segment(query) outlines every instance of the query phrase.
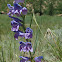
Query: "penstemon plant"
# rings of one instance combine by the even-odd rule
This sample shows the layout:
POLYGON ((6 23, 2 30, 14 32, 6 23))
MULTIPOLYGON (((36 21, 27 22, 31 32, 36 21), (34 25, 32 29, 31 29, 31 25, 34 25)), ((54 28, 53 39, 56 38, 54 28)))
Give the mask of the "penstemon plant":
MULTIPOLYGON (((14 20, 11 21, 11 27, 12 25, 11 31, 12 31, 15 33, 14 37, 17 41, 19 36, 20 37, 27 39, 26 40, 26 42, 21 41, 19 42, 20 44, 19 50, 22 52, 23 51, 25 55, 25 52, 29 52, 30 56, 28 57, 24 56, 26 55, 20 56, 19 57, 21 58, 20 62, 34 62, 32 61, 37 62, 41 62, 41 60, 43 57, 44 56, 35 57, 34 59, 34 54, 32 54, 33 52, 32 44, 30 38, 32 38, 33 34, 33 30, 29 27, 26 28, 25 25, 25 16, 27 13, 27 8, 25 7, 23 7, 18 4, 19 3, 24 3, 24 0, 14 0, 13 4, 14 6, 9 5, 11 4, 7 4, 7 5, 10 10, 8 14, 6 15, 9 15, 10 18, 14 20), (21 20, 17 18, 18 17, 22 17, 23 20, 21 20), (23 29, 23 31, 21 31, 19 27, 22 27, 23 29), (15 15, 18 16, 16 17, 12 17, 15 15)), ((25 1, 25 5, 26 7, 26 0, 25 1)), ((30 25, 31 27, 31 24, 30 25)), ((35 51, 34 52, 35 54, 35 51)))

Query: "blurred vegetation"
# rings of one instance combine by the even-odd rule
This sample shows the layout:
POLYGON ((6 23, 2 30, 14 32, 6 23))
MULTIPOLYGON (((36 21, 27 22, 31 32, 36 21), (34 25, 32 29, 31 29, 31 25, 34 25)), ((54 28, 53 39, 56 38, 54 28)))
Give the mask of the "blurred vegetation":
MULTIPOLYGON (((35 14, 39 14, 40 15, 44 14, 53 15, 58 14, 62 14, 62 0, 26 0, 26 6, 28 9, 28 11, 29 15, 32 11, 33 8, 35 13, 35 14)), ((13 4, 13 0, 0 0, 0 12, 3 11, 6 13, 9 11, 7 5, 8 4, 14 5, 13 4)), ((23 5, 22 3, 21 5, 23 5)))

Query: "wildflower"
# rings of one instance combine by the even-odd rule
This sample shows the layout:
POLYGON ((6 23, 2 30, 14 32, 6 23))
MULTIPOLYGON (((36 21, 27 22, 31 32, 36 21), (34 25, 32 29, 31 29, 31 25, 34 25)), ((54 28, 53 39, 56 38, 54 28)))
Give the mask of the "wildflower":
POLYGON ((40 57, 36 57, 34 58, 35 62, 41 62, 41 59, 44 57, 42 56, 38 56, 40 57))
MULTIPOLYGON (((31 28, 26 28, 26 29, 25 33, 21 32, 19 32, 19 31, 15 33, 15 40, 17 36, 18 39, 18 36, 23 37, 21 38, 25 37, 25 39, 29 39, 32 38, 32 32, 33 32, 31 28)), ((18 25, 19 25, 19 24, 18 23, 18 25)), ((15 31, 15 30, 14 29, 14 31, 15 31)))
POLYGON ((10 10, 8 14, 6 15, 10 15, 13 16, 15 14, 17 16, 26 15, 27 13, 27 8, 20 6, 18 3, 14 2, 14 6, 12 6, 9 4, 7 4, 7 5, 10 10))
POLYGON ((27 14, 27 9, 28 8, 24 7, 22 9, 22 14, 25 15, 27 14))
POLYGON ((15 17, 9 16, 11 18, 17 22, 21 22, 23 21, 15 17))
POLYGON ((29 39, 30 37, 30 33, 25 33, 24 35, 25 39, 29 39))
POLYGON ((7 4, 8 8, 11 10, 13 10, 15 8, 9 4, 7 4))
MULTIPOLYGON (((18 39, 18 36, 23 37, 21 38, 25 37, 25 39, 29 39, 30 37, 29 38, 30 33, 24 33, 17 31, 15 34, 16 37, 13 37, 16 38, 17 37, 18 39)), ((18 27, 14 28, 17 29, 17 28, 18 27)), ((14 29, 13 31, 15 31, 14 29)))
POLYGON ((15 0, 15 2, 19 3, 19 2, 23 3, 25 1, 23 0, 15 0))
POLYGON ((28 60, 31 58, 20 56, 18 57, 23 58, 19 61, 22 62, 30 62, 28 60))
POLYGON ((7 4, 7 5, 10 10, 8 14, 6 15, 10 15, 13 16, 14 14, 14 7, 10 5, 12 4, 7 4))
POLYGON ((8 16, 14 20, 12 21, 11 22, 11 27, 12 25, 11 31, 18 31, 19 30, 19 26, 23 26, 21 25, 23 24, 19 23, 23 21, 15 17, 10 16, 8 16))
POLYGON ((19 3, 14 2, 14 10, 18 10, 18 11, 22 9, 23 7, 18 4, 19 3))
POLYGON ((33 33, 33 30, 31 28, 27 27, 25 32, 28 33, 33 33))
POLYGON ((20 44, 19 50, 22 51, 26 52, 27 51, 28 52, 30 52, 28 51, 33 52, 32 44, 29 42, 20 42, 21 46, 20 44))
POLYGON ((26 39, 32 38, 33 29, 32 31, 32 29, 28 27, 28 29, 27 27, 25 32, 27 33, 31 33, 30 34, 25 36, 26 39))
POLYGON ((22 24, 18 22, 17 23, 14 19, 12 22, 11 20, 11 24, 12 26, 11 31, 18 31, 19 30, 19 26, 22 26, 22 24))
POLYGON ((30 52, 28 51, 33 52, 33 50, 31 42, 26 42, 26 51, 28 52, 30 52))
POLYGON ((11 31, 18 31, 19 27, 19 25, 17 26, 13 26, 11 29, 11 31))
POLYGON ((24 37, 24 33, 22 31, 18 30, 19 31, 14 31, 15 33, 14 37, 17 41, 19 36, 23 38, 24 37), (22 35, 19 35, 19 33, 22 33, 22 35))
POLYGON ((18 42, 21 44, 19 48, 20 51, 24 51, 25 52, 27 50, 24 50, 25 45, 26 47, 25 42, 21 41, 22 42, 18 42))

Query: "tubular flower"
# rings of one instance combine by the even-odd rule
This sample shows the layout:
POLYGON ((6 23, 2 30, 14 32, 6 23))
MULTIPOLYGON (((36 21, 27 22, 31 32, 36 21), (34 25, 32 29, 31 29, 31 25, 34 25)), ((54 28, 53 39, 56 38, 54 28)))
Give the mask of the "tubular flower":
POLYGON ((11 18, 17 22, 21 22, 23 21, 15 17, 9 16, 11 18))
POLYGON ((13 10, 15 8, 9 4, 7 4, 8 8, 11 10, 13 10))
POLYGON ((25 15, 27 14, 27 8, 23 7, 22 10, 22 14, 25 15))
POLYGON ((33 52, 32 44, 29 42, 20 42, 21 46, 20 44, 19 50, 22 51, 26 52, 27 51, 28 52, 30 52, 28 51, 33 52))
POLYGON ((23 37, 21 38, 25 37, 25 39, 29 39, 32 38, 32 34, 33 32, 31 28, 26 28, 26 29, 25 33, 21 32, 19 32, 19 31, 14 34, 16 35, 17 33, 17 39, 19 35, 21 37, 23 37))
POLYGON ((27 27, 25 32, 27 33, 31 33, 30 34, 25 36, 26 39, 32 38, 33 34, 32 36, 33 30, 32 29, 28 27, 28 29, 27 27))
POLYGON ((31 58, 20 56, 18 57, 23 58, 19 61, 22 62, 30 62, 28 60, 31 58))
POLYGON ((14 6, 12 6, 9 4, 7 4, 7 5, 10 10, 8 14, 6 15, 10 15, 13 16, 15 14, 17 16, 26 15, 27 13, 27 8, 20 6, 18 3, 14 2, 14 6))
POLYGON ((24 50, 25 45, 26 47, 25 42, 21 41, 23 42, 18 42, 21 44, 19 48, 20 51, 24 51, 25 52, 27 50, 24 50))
POLYGON ((28 40, 28 35, 29 37, 30 33, 23 33, 18 31, 14 34, 16 35, 17 33, 17 39, 19 35, 21 37, 23 38, 24 36, 26 40, 27 38, 28 40))
POLYGON ((26 51, 28 52, 30 52, 28 51, 33 52, 33 50, 31 42, 26 42, 26 51))
POLYGON ((11 27, 12 25, 11 31, 18 31, 19 30, 19 26, 21 26, 21 23, 17 22, 14 20, 12 21, 11 22, 11 27))
POLYGON ((8 14, 6 15, 10 15, 13 16, 14 14, 14 7, 10 5, 12 4, 7 4, 7 5, 10 10, 8 14))
POLYGON ((10 16, 8 16, 14 20, 12 21, 11 22, 11 27, 12 25, 11 31, 18 31, 19 30, 19 26, 23 26, 21 25, 23 24, 19 23, 23 21, 15 17, 10 16))
POLYGON ((41 59, 44 57, 42 56, 38 56, 40 57, 36 57, 34 58, 35 62, 41 62, 41 59))
POLYGON ((19 31, 15 31, 15 33, 14 37, 17 41, 19 36, 23 38, 24 37, 24 33, 22 31, 18 30, 19 31), (19 33, 22 33, 22 35, 19 35, 19 33))

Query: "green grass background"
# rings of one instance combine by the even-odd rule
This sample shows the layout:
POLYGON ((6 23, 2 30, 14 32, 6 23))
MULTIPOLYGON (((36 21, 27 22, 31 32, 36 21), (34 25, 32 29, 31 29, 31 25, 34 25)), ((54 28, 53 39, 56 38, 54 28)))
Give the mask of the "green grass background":
MULTIPOLYGON (((34 49, 34 43, 35 45, 37 41, 37 43, 36 52, 34 56, 34 57, 39 56, 43 56, 43 60, 41 61, 46 62, 62 62, 62 16, 58 17, 60 16, 51 16, 47 15, 37 16, 36 14, 36 18, 38 25, 39 23, 39 28, 40 26, 42 32, 41 34, 35 22, 33 20, 32 25, 32 27, 31 27, 33 30, 33 38, 31 39, 32 41, 33 47, 34 49), (56 46, 55 42, 52 40, 52 38, 46 40, 44 37, 45 34, 48 28, 50 28, 53 33, 54 31, 54 33, 58 38, 59 36, 59 40, 55 38, 56 43, 57 42, 57 46, 56 46), (57 47, 58 46, 59 47, 60 47, 59 51, 57 47)), ((14 34, 11 30, 11 22, 12 18, 11 20, 7 15, 0 15, 0 62, 19 62, 20 60, 19 56, 22 55, 23 57, 23 52, 20 52, 19 49, 19 41, 25 41, 25 39, 24 38, 20 38, 20 36, 18 41, 17 42, 14 38, 14 34)), ((31 17, 31 15, 27 15, 25 19, 25 26, 28 27, 29 27, 32 15, 31 17)), ((27 56, 29 56, 29 53, 26 53, 27 56)), ((21 30, 23 29, 21 28, 20 28, 21 30)))

